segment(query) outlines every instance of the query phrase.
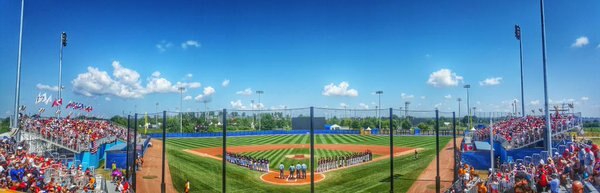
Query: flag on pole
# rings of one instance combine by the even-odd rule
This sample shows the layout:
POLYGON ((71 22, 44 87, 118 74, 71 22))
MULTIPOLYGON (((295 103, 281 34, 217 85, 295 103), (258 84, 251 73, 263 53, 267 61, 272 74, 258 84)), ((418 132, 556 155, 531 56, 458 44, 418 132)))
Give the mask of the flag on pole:
POLYGON ((55 100, 52 105, 52 107, 58 106, 62 106, 62 99, 61 98, 56 100, 55 100))
POLYGON ((35 104, 38 104, 44 102, 46 99, 46 93, 43 94, 43 95, 40 93, 39 92, 37 98, 36 96, 35 104))
POLYGON ((24 112, 26 110, 26 106, 25 105, 21 105, 19 109, 20 112, 24 112))
POLYGON ((92 106, 87 106, 85 109, 85 111, 89 113, 89 112, 93 111, 93 110, 92 106))
POLYGON ((518 39, 516 40, 521 40, 521 30, 519 25, 515 25, 515 37, 518 39))
POLYGON ((61 113, 60 109, 59 111, 58 109, 55 114, 58 115, 62 114, 61 113))
POLYGON ((50 102, 51 100, 52 102, 52 95, 49 95, 51 96, 47 97, 45 101, 42 101, 46 104, 44 105, 48 105, 50 102))
POLYGON ((66 106, 65 108, 68 109, 69 108, 73 108, 75 105, 75 103, 71 101, 69 101, 69 102, 66 106))
POLYGON ((38 115, 40 115, 45 112, 45 108, 40 108, 38 112, 38 115))

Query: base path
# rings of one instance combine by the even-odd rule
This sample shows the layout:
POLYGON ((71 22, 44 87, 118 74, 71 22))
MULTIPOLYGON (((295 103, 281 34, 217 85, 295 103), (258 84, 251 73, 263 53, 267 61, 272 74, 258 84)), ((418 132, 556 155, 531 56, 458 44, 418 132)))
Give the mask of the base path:
MULTIPOLYGON (((160 192, 161 188, 162 162, 162 152, 163 146, 161 140, 152 139, 152 147, 147 149, 146 153, 144 156, 144 164, 141 170, 137 172, 137 176, 136 179, 137 183, 136 188, 136 192, 145 193, 156 192, 160 192)), ((174 188, 172 183, 171 174, 169 169, 168 160, 165 160, 165 180, 166 192, 177 192, 174 188)))
MULTIPOLYGON (((440 177, 441 185, 440 189, 442 192, 451 186, 453 178, 454 166, 453 140, 450 140, 444 148, 440 150, 440 177)), ((436 159, 433 159, 431 163, 427 167, 415 181, 407 192, 415 193, 432 192, 436 192, 436 184, 435 180, 436 176, 436 159)), ((457 149, 459 146, 459 142, 462 141, 462 138, 456 138, 457 144, 457 149)))

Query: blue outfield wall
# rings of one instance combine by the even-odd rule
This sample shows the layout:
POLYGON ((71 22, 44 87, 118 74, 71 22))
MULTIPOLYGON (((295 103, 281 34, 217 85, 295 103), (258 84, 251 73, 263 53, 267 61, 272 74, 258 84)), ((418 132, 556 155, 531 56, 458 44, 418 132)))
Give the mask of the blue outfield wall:
MULTIPOLYGON (((309 133, 309 130, 274 130, 270 131, 228 131, 227 134, 228 137, 239 136, 249 136, 272 135, 304 135, 309 133)), ((221 137, 223 136, 222 132, 211 132, 209 133, 167 133, 166 136, 168 138, 190 138, 213 137, 221 137)), ((360 130, 314 130, 315 134, 352 134, 356 135, 360 134, 360 130)), ((162 133, 157 133, 153 134, 149 134, 150 137, 155 138, 162 138, 162 133)), ((379 134, 379 129, 374 129, 370 131, 373 134, 379 134)))

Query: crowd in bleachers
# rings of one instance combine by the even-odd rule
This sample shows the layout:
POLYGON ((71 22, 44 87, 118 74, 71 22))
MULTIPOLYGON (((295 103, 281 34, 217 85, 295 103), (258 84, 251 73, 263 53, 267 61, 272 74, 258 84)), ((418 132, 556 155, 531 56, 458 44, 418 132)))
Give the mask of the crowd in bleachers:
MULTIPOLYGON (((534 116, 527 116, 525 117, 513 117, 506 120, 493 123, 493 128, 494 138, 496 141, 505 142, 512 147, 518 147, 529 144, 543 138, 546 124, 544 117, 534 116)), ((574 116, 570 115, 562 115, 558 113, 551 115, 552 132, 555 133, 564 131, 573 127, 576 120, 574 116)), ((490 131, 488 126, 487 128, 476 130, 474 133, 474 139, 486 141, 489 140, 490 131)))
POLYGON ((0 190, 5 189, 16 191, 38 193, 36 192, 59 193, 84 192, 92 191, 95 187, 95 180, 93 171, 81 168, 81 165, 68 167, 60 161, 45 156, 28 153, 29 145, 23 142, 18 142, 13 138, 5 138, 0 140, 0 190))
MULTIPOLYGON (((568 144, 565 148, 554 152, 554 155, 544 158, 508 163, 503 164, 492 172, 488 173, 487 182, 473 183, 473 170, 463 169, 459 171, 461 185, 460 188, 455 186, 448 192, 488 192, 482 190, 486 189, 490 192, 549 192, 553 193, 564 192, 583 192, 584 184, 590 184, 596 188, 600 187, 600 150, 598 145, 586 140, 580 141, 568 144)), ((469 166, 462 166, 468 169, 469 166)))
POLYGON ((121 127, 115 125, 109 121, 101 120, 66 119, 58 119, 54 118, 42 119, 36 119, 28 117, 22 117, 21 127, 24 131, 37 134, 46 139, 54 141, 54 142, 75 150, 96 152, 101 143, 107 143, 112 142, 118 139, 126 139, 127 130, 121 127), (102 141, 102 140, 112 139, 112 141, 102 141))

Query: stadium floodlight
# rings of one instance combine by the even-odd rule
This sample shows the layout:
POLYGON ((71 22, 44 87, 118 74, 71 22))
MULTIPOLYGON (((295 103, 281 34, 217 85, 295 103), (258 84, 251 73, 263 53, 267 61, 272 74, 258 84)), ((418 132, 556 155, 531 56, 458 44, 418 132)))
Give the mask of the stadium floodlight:
POLYGON ((462 99, 460 98, 457 99, 458 103, 458 116, 460 119, 461 112, 460 114, 461 110, 461 103, 462 99))
POLYGON ((183 128, 182 126, 182 122, 183 116, 182 118, 183 113, 182 106, 183 96, 183 92, 185 89, 185 87, 181 86, 177 88, 180 92, 180 106, 179 110, 180 118, 180 133, 183 133, 182 128, 183 128))
POLYGON ((469 128, 472 129, 472 120, 471 116, 470 101, 470 96, 469 89, 471 88, 470 84, 465 84, 463 88, 465 88, 467 93, 467 106, 469 121, 469 128))
POLYGON ((524 97, 524 90, 523 81, 524 77, 523 72, 523 50, 521 33, 521 29, 519 25, 515 25, 515 37, 519 40, 520 54, 520 69, 521 87, 521 110, 522 114, 520 114, 524 117, 525 116, 524 97))
POLYGON ((375 92, 375 94, 379 95, 378 96, 378 102, 377 111, 378 125, 378 129, 381 129, 381 119, 380 115, 379 110, 381 107, 381 96, 383 93, 384 92, 380 90, 375 92))
POLYGON ((544 90, 545 108, 546 130, 546 150, 548 151, 549 155, 553 155, 552 152, 552 147, 551 120, 549 114, 548 92, 547 87, 547 74, 546 53, 546 49, 545 30, 545 26, 544 5, 544 1, 540 0, 540 10, 541 18, 542 46, 542 52, 543 58, 542 56, 543 64, 543 76, 544 90))
MULTIPOLYGON (((15 98, 14 115, 13 122, 14 120, 13 127, 15 128, 19 128, 19 114, 20 92, 20 82, 21 78, 22 46, 23 22, 24 8, 24 0, 22 0, 21 3, 20 27, 19 36, 18 56, 17 65, 16 83, 15 98)), ((19 136, 21 135, 16 135, 19 136)))
POLYGON ((258 94, 258 102, 257 106, 259 111, 258 124, 258 130, 261 130, 261 116, 260 112, 262 104, 261 103, 261 95, 264 94, 264 91, 260 90, 258 90, 257 89, 256 94, 258 94))
MULTIPOLYGON (((63 87, 62 86, 62 64, 63 52, 63 48, 66 47, 67 43, 67 36, 66 32, 62 32, 61 35, 61 45, 59 55, 59 67, 58 86, 58 100, 62 100, 62 91, 63 87)), ((57 108, 59 111, 62 105, 58 105, 57 108)), ((60 113, 58 113, 57 116, 60 117, 60 113)))

